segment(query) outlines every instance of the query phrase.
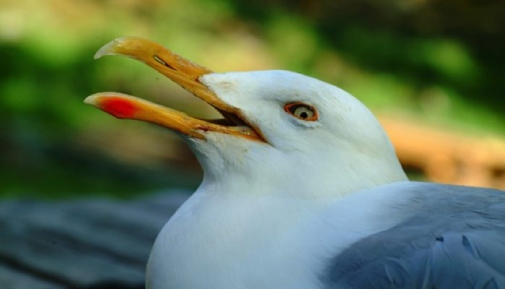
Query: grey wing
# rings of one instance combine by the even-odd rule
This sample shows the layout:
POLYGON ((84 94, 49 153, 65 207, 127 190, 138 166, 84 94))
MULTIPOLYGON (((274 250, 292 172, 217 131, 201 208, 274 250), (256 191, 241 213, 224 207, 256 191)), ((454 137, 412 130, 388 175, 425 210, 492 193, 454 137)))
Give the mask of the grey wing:
POLYGON ((327 289, 346 288, 451 288, 505 288, 505 194, 499 191, 450 186, 433 187, 429 186, 422 186, 436 191, 436 195, 426 192, 420 192, 418 199, 413 202, 423 203, 423 209, 413 214, 412 218, 388 230, 370 236, 357 242, 332 260, 322 279, 327 289), (440 193, 441 188, 450 194, 440 193), (451 193, 458 193, 457 197, 451 193))

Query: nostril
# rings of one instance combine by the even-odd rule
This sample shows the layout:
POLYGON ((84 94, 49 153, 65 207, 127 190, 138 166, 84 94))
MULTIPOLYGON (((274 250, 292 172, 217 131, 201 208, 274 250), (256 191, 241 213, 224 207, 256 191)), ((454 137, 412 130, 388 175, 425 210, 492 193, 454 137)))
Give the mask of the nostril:
POLYGON ((177 70, 176 68, 172 66, 168 63, 166 62, 158 56, 156 55, 153 56, 154 60, 163 65, 166 67, 167 67, 173 70, 177 70))

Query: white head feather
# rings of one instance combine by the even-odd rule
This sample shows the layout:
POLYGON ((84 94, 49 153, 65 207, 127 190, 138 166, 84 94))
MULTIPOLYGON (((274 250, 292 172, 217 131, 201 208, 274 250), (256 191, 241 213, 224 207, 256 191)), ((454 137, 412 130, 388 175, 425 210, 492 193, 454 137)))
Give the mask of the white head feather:
POLYGON ((261 131, 268 143, 251 142, 246 140, 210 132, 206 141, 191 141, 193 149, 204 169, 207 182, 229 182, 234 179, 242 184, 250 183, 249 189, 245 194, 281 193, 285 189, 293 196, 316 198, 335 197, 378 185, 407 179, 390 142, 378 121, 364 105, 348 93, 336 87, 313 78, 287 71, 258 71, 237 73, 208 74, 201 77, 200 81, 210 88, 222 101, 240 109, 247 120, 261 131), (319 117, 317 121, 308 122, 298 119, 287 113, 283 108, 285 103, 300 102, 311 105, 318 111, 319 117), (266 183, 271 190, 261 187, 266 183))

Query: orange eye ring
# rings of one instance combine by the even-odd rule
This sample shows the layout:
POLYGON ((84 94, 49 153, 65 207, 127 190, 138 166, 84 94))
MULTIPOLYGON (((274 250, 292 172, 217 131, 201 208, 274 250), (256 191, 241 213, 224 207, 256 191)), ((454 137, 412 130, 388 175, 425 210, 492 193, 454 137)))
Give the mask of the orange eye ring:
POLYGON ((292 102, 284 105, 284 110, 289 114, 298 119, 305 121, 317 121, 319 116, 317 110, 313 106, 300 102, 292 102))

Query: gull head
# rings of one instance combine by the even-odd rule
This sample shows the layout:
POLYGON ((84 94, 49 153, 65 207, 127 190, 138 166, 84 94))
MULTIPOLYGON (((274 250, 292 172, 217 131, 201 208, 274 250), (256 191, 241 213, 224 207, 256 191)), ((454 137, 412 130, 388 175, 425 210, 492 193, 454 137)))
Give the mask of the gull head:
POLYGON ((215 191, 249 194, 267 194, 273 191, 295 197, 309 198, 332 197, 386 183, 407 180, 391 143, 378 121, 362 103, 342 89, 316 79, 293 72, 276 70, 268 71, 217 73, 191 62, 153 42, 137 38, 119 38, 102 47, 96 54, 96 58, 106 55, 123 55, 144 62, 215 108, 224 118, 216 120, 204 120, 191 117, 183 113, 136 97, 114 92, 96 93, 84 101, 116 117, 146 121, 169 128, 183 137, 192 149, 204 170, 204 180, 202 185, 215 191))

